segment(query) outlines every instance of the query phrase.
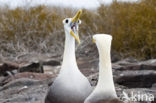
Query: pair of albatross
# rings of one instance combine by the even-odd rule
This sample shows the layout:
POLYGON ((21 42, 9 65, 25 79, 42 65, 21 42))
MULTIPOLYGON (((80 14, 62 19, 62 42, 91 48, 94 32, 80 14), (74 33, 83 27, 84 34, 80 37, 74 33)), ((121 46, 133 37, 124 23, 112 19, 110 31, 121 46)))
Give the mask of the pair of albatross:
POLYGON ((99 53, 100 62, 99 63, 99 78, 98 83, 94 90, 92 88, 87 78, 82 74, 78 68, 76 61, 75 52, 75 41, 76 39, 79 44, 80 42, 78 31, 78 27, 81 22, 79 18, 83 10, 79 10, 76 15, 72 18, 67 18, 63 20, 64 27, 65 31, 65 37, 66 35, 65 42, 65 48, 64 53, 62 66, 59 74, 51 86, 47 94, 45 99, 45 103, 110 103, 111 100, 112 102, 111 103, 118 103, 113 100, 117 101, 117 96, 115 90, 113 81, 111 65, 110 52, 111 43, 112 37, 108 35, 100 35, 100 34, 93 36, 93 39, 97 46, 99 53), (109 102, 106 102, 106 100, 109 101, 109 102))

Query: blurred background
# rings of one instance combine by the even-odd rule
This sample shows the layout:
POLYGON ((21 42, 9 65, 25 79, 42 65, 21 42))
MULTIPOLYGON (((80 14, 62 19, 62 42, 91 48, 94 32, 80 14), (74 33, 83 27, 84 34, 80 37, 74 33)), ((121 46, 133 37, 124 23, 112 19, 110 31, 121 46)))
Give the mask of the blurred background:
POLYGON ((60 55, 63 53, 64 39, 64 31, 63 27, 62 20, 67 17, 72 17, 79 8, 83 9, 82 18, 82 24, 80 27, 80 37, 82 41, 80 46, 78 47, 82 49, 78 51, 82 53, 86 50, 83 50, 83 46, 86 45, 86 39, 90 39, 92 34, 101 33, 111 34, 113 37, 113 44, 112 51, 117 52, 123 57, 132 56, 138 59, 148 59, 156 57, 156 0, 137 0, 118 1, 105 0, 101 1, 94 0, 90 1, 84 0, 83 1, 77 0, 73 0, 69 1, 65 0, 57 0, 59 1, 47 0, 48 1, 42 0, 38 1, 34 0, 12 0, 10 3, 10 0, 1 0, 0 3, 1 7, 0 8, 0 55, 1 58, 13 58, 28 53, 34 52, 43 54, 50 53, 59 53, 55 55, 60 55))
MULTIPOLYGON (((64 49, 64 44, 65 36, 62 21, 64 18, 73 17, 78 10, 82 9, 82 14, 80 18, 82 21, 79 31, 81 44, 76 46, 77 63, 82 73, 84 73, 88 78, 93 86, 96 86, 98 75, 98 53, 95 44, 92 43, 92 35, 99 33, 109 34, 113 36, 112 47, 112 61, 113 73, 116 89, 119 97, 123 92, 131 95, 131 91, 144 94, 151 93, 156 97, 156 25, 156 0, 0 0, 0 103, 39 103, 43 100, 47 90, 55 77, 56 77, 60 69, 62 60, 62 56, 64 49)), ((139 103, 147 103, 146 101, 144 102, 136 102, 139 103)))

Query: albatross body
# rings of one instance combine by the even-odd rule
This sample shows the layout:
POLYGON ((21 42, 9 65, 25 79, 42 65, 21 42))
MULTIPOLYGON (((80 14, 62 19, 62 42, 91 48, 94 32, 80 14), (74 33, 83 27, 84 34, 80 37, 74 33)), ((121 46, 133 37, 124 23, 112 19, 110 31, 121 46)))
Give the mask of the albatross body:
POLYGON ((64 53, 62 66, 59 74, 50 88, 45 99, 45 103, 83 103, 85 99, 91 92, 91 86, 88 80, 79 70, 76 62, 75 51, 75 39, 79 42, 78 28, 78 24, 80 24, 80 22, 79 17, 82 11, 80 9, 74 18, 68 18, 63 20, 63 21, 65 32, 66 39, 65 40, 65 48, 64 53))
POLYGON ((117 97, 114 85, 112 72, 111 61, 110 54, 111 46, 112 36, 104 34, 98 34, 93 36, 93 41, 95 42, 98 49, 99 55, 99 76, 98 80, 99 78, 97 85, 93 91, 86 99, 84 103, 120 103, 122 102, 118 100, 117 97))

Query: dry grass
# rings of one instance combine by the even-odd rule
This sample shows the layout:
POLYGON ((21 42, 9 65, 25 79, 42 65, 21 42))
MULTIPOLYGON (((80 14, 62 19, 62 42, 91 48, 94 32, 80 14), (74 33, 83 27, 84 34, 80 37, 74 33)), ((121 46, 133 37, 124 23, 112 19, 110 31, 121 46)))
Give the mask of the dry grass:
MULTIPOLYGON (((156 0, 143 0, 139 3, 120 3, 114 2, 111 6, 107 6, 101 5, 96 11, 83 10, 82 19, 82 24, 80 28, 80 33, 84 40, 89 37, 93 34, 98 33, 108 33, 113 35, 113 51, 116 51, 123 55, 123 57, 132 56, 143 59, 156 58, 156 0)), ((49 53, 54 54, 61 55, 63 51, 64 43, 64 32, 63 28, 62 21, 65 17, 70 17, 74 15, 76 10, 72 10, 68 8, 47 7, 43 6, 34 7, 29 9, 18 8, 14 10, 10 10, 6 8, 0 8, 0 51, 1 57, 5 57, 12 58, 28 53, 33 53, 33 52, 41 54, 45 53, 49 53)), ((84 41, 80 48, 82 47, 86 48, 84 41)))
POLYGON ((156 58, 156 1, 154 0, 145 0, 143 1, 139 3, 122 3, 114 2, 112 5, 108 6, 101 5, 96 12, 84 11, 87 13, 84 13, 84 17, 82 17, 83 21, 85 21, 87 28, 88 29, 85 28, 81 29, 85 31, 82 31, 87 33, 85 34, 104 33, 108 33, 112 35, 113 35, 113 50, 123 54, 123 56, 133 56, 142 59, 156 58))
POLYGON ((37 6, 39 7, 35 7, 28 9, 26 9, 18 8, 14 10, 10 10, 6 8, 0 10, 0 45, 0 52, 2 57, 9 57, 13 58, 24 54, 33 53, 55 53, 56 51, 61 54, 62 52, 64 37, 64 32, 63 28, 62 21, 67 15, 72 15, 72 11, 68 9, 62 9, 53 7, 53 8, 42 6, 37 6))

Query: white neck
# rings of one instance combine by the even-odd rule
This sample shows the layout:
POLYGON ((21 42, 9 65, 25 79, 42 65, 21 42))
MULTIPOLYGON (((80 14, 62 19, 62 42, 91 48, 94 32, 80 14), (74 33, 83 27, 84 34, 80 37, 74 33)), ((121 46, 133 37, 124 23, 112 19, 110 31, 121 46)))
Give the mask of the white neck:
POLYGON ((65 69, 69 69, 73 67, 76 67, 77 69, 77 66, 75 54, 75 40, 66 30, 65 33, 65 37, 66 35, 65 40, 65 46, 63 58, 62 69, 61 70, 65 69))
POLYGON ((97 45, 99 53, 99 78, 98 83, 96 89, 99 91, 109 92, 113 95, 116 96, 115 88, 114 85, 112 71, 111 60, 110 53, 111 41, 106 41, 104 42, 99 45, 97 45))

